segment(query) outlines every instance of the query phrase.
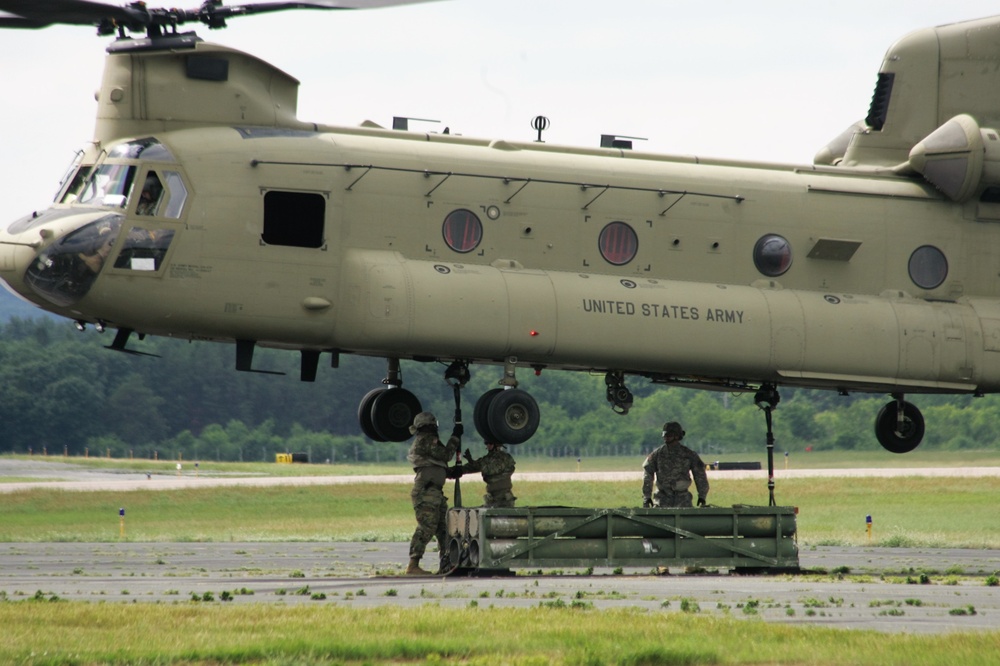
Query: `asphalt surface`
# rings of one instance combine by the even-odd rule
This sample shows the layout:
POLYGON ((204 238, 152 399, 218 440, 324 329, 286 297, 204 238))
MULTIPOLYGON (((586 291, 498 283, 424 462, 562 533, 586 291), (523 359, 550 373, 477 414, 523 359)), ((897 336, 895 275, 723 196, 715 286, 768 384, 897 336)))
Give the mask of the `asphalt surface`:
MULTIPOLYGON (((407 607, 431 603, 446 607, 528 607, 543 604, 581 604, 598 609, 634 607, 665 613, 691 612, 781 623, 909 633, 981 631, 1000 631, 1000 586, 986 585, 991 576, 1000 575, 1000 550, 809 547, 800 553, 800 575, 735 575, 726 571, 701 573, 626 569, 619 574, 610 570, 514 570, 509 575, 490 577, 450 576, 409 577, 401 575, 407 559, 407 543, 260 542, 244 543, 122 543, 0 543, 0 599, 15 601, 37 597, 111 603, 203 603, 333 604, 365 607, 389 604, 407 607)), ((151 488, 164 490, 194 486, 390 482, 412 482, 410 475, 367 477, 226 478, 182 472, 183 476, 152 476, 91 471, 71 464, 0 460, 0 477, 33 479, 0 484, 0 493, 38 486, 82 491, 151 488)), ((796 475, 905 476, 1000 476, 1000 468, 957 468, 953 470, 798 470, 796 475)), ((582 478, 582 474, 524 475, 522 479, 582 478)), ((595 474, 593 478, 634 480, 636 473, 595 474)), ((432 547, 421 564, 435 569, 436 553, 432 547)), ((737 478, 740 472, 713 472, 713 477, 737 478)))
MULTIPOLYGON (((1000 588, 985 585, 987 576, 1000 569, 1000 551, 819 547, 799 554, 804 573, 796 575, 736 575, 725 573, 686 574, 681 570, 662 575, 627 569, 619 575, 611 571, 516 571, 501 577, 409 577, 401 574, 407 558, 407 543, 281 543, 0 543, 0 596, 12 602, 39 597, 104 603, 335 604, 361 608, 383 605, 414 607, 430 603, 450 608, 529 607, 550 604, 582 604, 598 609, 637 607, 653 612, 691 612, 781 623, 909 633, 980 631, 1000 631, 1000 588)), ((433 549, 423 559, 426 567, 437 560, 433 549)))

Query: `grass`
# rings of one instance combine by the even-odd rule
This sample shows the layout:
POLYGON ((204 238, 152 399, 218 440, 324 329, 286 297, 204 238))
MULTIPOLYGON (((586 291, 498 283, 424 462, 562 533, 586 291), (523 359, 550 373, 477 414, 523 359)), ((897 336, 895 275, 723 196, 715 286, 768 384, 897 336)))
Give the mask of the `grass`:
POLYGON ((591 610, 583 605, 545 606, 523 609, 477 607, 461 610, 426 605, 413 610, 389 606, 353 610, 328 603, 320 606, 288 607, 266 604, 215 606, 187 603, 167 605, 93 604, 32 601, 0 604, 0 622, 5 628, 0 654, 2 663, 49 664, 127 663, 380 664, 420 663, 431 664, 846 664, 995 664, 997 633, 967 633, 938 636, 890 635, 874 632, 795 627, 673 611, 591 610))
MULTIPOLYGON (((5 493, 0 521, 0 542, 41 542, 56 541, 107 542, 120 540, 119 508, 126 508, 126 540, 143 542, 226 541, 407 541, 414 527, 408 483, 364 484, 355 485, 212 488, 167 491, 79 492, 42 489, 5 493)), ((799 547, 819 545, 868 545, 865 516, 873 516, 872 546, 1000 548, 1000 523, 995 518, 995 499, 1000 489, 1000 478, 951 479, 902 477, 893 479, 867 478, 822 478, 779 480, 776 489, 777 504, 798 506, 799 547)), ((637 482, 520 482, 513 488, 521 506, 639 507, 641 494, 637 482)), ((720 480, 714 480, 709 499, 713 505, 768 505, 768 493, 764 480, 720 480)), ((461 481, 466 506, 479 505, 483 483, 472 478, 461 481)), ((445 493, 453 493, 449 482, 445 493)))

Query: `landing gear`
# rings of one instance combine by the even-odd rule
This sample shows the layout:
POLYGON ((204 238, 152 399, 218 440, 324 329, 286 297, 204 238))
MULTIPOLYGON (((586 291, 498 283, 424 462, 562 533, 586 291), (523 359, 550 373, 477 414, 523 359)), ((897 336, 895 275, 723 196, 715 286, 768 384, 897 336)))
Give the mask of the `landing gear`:
POLYGON ((900 454, 912 451, 921 443, 925 430, 924 420, 920 411, 916 406, 904 400, 903 394, 893 394, 894 400, 886 404, 879 412, 876 418, 875 427, 876 436, 880 444, 890 452, 900 454))
MULTIPOLYGON (((531 438, 537 430, 540 420, 538 404, 529 393, 518 389, 514 370, 518 359, 511 357, 504 362, 504 378, 499 382, 503 387, 488 391, 477 401, 474 412, 475 428, 485 440, 505 444, 520 444, 531 438)), ((382 383, 386 386, 370 390, 361 400, 358 409, 358 419, 362 432, 371 440, 377 442, 401 442, 410 438, 409 427, 418 413, 422 411, 421 403, 413 393, 402 388, 399 359, 389 358, 387 376, 382 383)), ((456 391, 469 381, 470 375, 467 361, 454 361, 446 370, 445 379, 456 391)))
POLYGON ((496 442, 508 444, 520 444, 526 441, 536 432, 540 419, 539 407, 533 397, 525 391, 517 389, 506 389, 494 394, 489 402, 483 408, 485 415, 485 432, 480 430, 481 436, 496 442))
POLYGON ((534 435, 540 422, 540 413, 537 403, 530 394, 517 388, 517 381, 513 374, 517 358, 510 357, 505 363, 504 377, 501 381, 505 388, 492 389, 483 394, 477 402, 474 411, 474 423, 479 434, 487 441, 509 444, 521 444, 534 435))
POLYGON ((628 413, 633 404, 633 395, 629 389, 625 386, 624 379, 624 373, 619 371, 609 371, 606 375, 605 380, 607 388, 607 400, 611 403, 612 409, 617 414, 624 415, 628 413))
POLYGON ((411 435, 409 428, 417 414, 422 411, 421 404, 413 393, 401 387, 402 383, 398 359, 389 359, 387 376, 383 381, 386 387, 374 389, 364 396, 359 405, 358 414, 359 423, 363 433, 370 439, 377 442, 401 442, 407 440, 411 435))

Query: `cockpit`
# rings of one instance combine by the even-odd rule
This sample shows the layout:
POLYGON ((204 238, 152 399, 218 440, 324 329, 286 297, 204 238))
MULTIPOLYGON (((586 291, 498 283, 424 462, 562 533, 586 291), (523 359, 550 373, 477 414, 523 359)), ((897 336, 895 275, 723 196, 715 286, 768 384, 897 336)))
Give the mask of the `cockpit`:
POLYGON ((59 306, 69 306, 86 295, 100 273, 106 269, 130 274, 159 275, 183 215, 188 198, 188 189, 174 157, 166 146, 154 138, 143 138, 114 145, 93 164, 87 166, 79 155, 64 177, 52 208, 18 220, 7 228, 8 236, 26 238, 25 244, 40 248, 23 275, 24 282, 39 296, 59 306))

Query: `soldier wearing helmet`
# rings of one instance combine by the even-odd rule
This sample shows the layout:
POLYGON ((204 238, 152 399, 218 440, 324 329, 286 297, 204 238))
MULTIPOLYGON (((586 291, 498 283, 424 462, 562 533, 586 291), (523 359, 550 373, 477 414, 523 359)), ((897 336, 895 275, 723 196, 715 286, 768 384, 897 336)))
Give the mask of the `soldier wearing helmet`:
POLYGON ((419 567, 419 562, 425 552, 427 544, 433 539, 437 539, 440 561, 439 574, 447 570, 447 533, 446 528, 447 500, 443 492, 443 486, 446 479, 448 463, 459 449, 463 428, 461 422, 456 422, 453 432, 447 443, 442 443, 438 436, 438 421, 431 412, 424 411, 415 416, 409 431, 415 436, 407 455, 415 473, 411 497, 417 523, 417 527, 410 542, 408 565, 405 574, 410 575, 430 575, 419 567))
POLYGON ((693 477, 698 495, 698 507, 705 506, 709 487, 705 464, 695 452, 680 443, 685 434, 679 422, 670 421, 664 424, 662 431, 664 444, 647 456, 643 465, 644 474, 642 491, 644 508, 655 506, 662 507, 692 507, 692 495, 689 491, 693 477), (652 492, 655 477, 657 491, 654 498, 652 492))
POLYGON ((515 462, 502 443, 486 440, 487 454, 474 461, 468 448, 464 453, 467 462, 461 473, 480 472, 486 485, 483 503, 484 508, 513 508, 517 498, 512 493, 512 475, 515 469, 515 462))

